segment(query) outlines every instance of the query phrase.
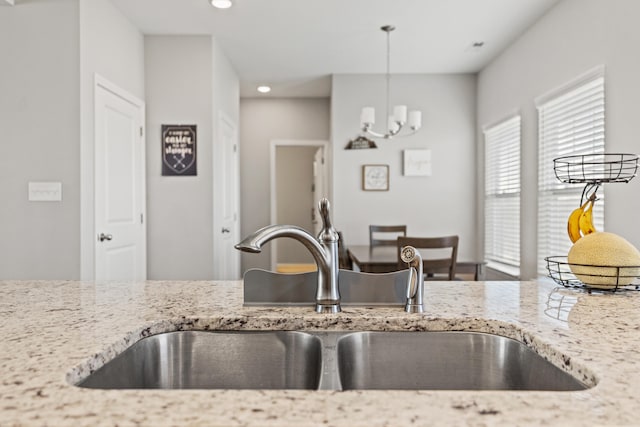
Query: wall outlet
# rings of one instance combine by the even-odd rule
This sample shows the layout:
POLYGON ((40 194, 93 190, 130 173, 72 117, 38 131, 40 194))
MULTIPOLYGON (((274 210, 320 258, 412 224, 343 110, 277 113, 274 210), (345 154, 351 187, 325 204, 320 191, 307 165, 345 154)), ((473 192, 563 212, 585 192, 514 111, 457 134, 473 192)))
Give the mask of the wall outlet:
POLYGON ((29 182, 28 187, 28 201, 62 201, 62 182, 29 182))

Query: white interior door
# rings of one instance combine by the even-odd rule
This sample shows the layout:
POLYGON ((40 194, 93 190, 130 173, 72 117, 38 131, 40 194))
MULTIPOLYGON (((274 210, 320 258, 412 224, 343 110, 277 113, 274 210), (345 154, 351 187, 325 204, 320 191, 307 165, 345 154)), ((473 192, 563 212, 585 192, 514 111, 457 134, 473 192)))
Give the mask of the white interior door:
POLYGON ((218 155, 213 159, 216 170, 214 187, 216 190, 214 194, 214 278, 218 280, 235 280, 240 279, 240 253, 234 246, 239 240, 240 231, 239 226, 239 157, 237 139, 237 130, 236 125, 230 117, 220 111, 218 118, 217 135, 217 142, 218 150, 213 150, 218 155))
POLYGON ((109 83, 96 78, 95 94, 95 281, 124 280, 146 280, 146 229, 144 217, 145 213, 145 182, 144 103, 109 83))

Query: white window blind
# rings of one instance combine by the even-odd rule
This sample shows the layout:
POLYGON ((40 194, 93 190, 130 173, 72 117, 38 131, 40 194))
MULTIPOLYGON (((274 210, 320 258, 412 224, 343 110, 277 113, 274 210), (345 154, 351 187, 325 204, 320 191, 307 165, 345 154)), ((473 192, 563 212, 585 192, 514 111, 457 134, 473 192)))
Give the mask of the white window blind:
POLYGON ((490 267, 518 277, 520 273, 520 196, 521 189, 520 178, 520 165, 521 121, 520 116, 516 116, 484 130, 485 146, 485 192, 484 196, 485 212, 485 257, 490 267))
MULTIPOLYGON (((580 82, 538 103, 539 129, 538 189, 538 274, 547 275, 545 257, 567 254, 572 244, 567 234, 567 220, 571 212, 580 205, 581 196, 584 188, 584 184, 569 184, 560 182, 554 174, 553 159, 570 155, 599 154, 604 153, 605 137, 605 108, 604 77, 601 70, 587 79, 583 78, 580 82)), ((597 193, 599 199, 594 208, 594 224, 599 231, 604 230, 604 188, 600 187, 597 193)))

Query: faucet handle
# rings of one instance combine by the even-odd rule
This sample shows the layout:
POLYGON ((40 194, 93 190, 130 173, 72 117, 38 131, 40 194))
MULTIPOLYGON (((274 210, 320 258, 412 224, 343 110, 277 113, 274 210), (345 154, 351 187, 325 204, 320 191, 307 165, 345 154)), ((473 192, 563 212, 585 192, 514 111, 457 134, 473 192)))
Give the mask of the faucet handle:
POLYGON ((338 240, 338 235, 336 231, 333 227, 330 218, 330 204, 327 198, 323 198, 319 201, 318 208, 322 222, 322 228, 317 238, 322 242, 330 242, 338 240))
POLYGON ((323 198, 319 201, 318 205, 318 209, 323 223, 323 228, 331 228, 330 213, 330 204, 327 198, 323 198))

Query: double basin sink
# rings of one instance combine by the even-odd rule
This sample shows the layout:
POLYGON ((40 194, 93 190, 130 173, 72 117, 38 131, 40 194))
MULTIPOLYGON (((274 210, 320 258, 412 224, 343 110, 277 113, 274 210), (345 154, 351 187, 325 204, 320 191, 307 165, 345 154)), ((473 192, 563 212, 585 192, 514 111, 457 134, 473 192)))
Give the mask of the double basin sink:
POLYGON ((470 332, 421 332, 275 331, 180 331, 159 334, 141 339, 76 385, 82 387, 108 389, 287 389, 332 390, 394 389, 399 390, 541 390, 570 391, 586 389, 586 385, 546 360, 524 344, 512 339, 490 334, 470 332))

